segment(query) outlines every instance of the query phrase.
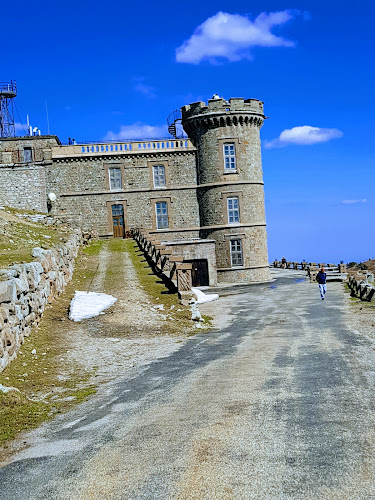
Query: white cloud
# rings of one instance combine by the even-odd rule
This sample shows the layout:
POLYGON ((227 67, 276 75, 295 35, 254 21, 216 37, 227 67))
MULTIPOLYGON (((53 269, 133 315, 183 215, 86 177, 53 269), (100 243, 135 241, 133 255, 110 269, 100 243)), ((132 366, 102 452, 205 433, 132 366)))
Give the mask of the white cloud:
POLYGON ((149 98, 153 98, 156 97, 155 90, 155 88, 151 86, 144 83, 144 78, 142 77, 137 77, 133 78, 134 83, 133 87, 135 91, 149 98))
POLYGON ((300 145, 310 145, 329 141, 333 139, 342 137, 343 133, 337 129, 322 128, 305 125, 306 126, 299 126, 284 130, 277 139, 269 141, 265 141, 265 148, 270 149, 283 147, 291 144, 300 145))
POLYGON ((363 203, 367 203, 367 199, 365 198, 361 199, 356 199, 342 200, 341 203, 346 205, 357 204, 363 203))
POLYGON ((154 126, 145 124, 141 122, 137 122, 131 125, 125 125, 121 126, 119 132, 108 131, 103 140, 117 140, 140 139, 151 139, 163 138, 168 137, 167 125, 154 126))
POLYGON ((263 12, 252 21, 247 16, 236 14, 231 14, 221 11, 209 18, 196 28, 192 36, 176 49, 176 62, 197 64, 206 59, 214 63, 217 59, 226 59, 230 61, 237 61, 241 59, 251 59, 250 49, 257 46, 264 47, 274 47, 278 46, 291 47, 295 46, 295 42, 282 38, 271 33, 272 27, 284 24, 301 13, 295 10, 283 10, 285 11, 267 13, 263 12))

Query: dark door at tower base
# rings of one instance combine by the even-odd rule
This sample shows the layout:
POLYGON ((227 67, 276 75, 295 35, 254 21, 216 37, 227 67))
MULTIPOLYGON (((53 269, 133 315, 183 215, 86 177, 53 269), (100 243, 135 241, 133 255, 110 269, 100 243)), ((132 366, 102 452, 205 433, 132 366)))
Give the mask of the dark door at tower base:
POLYGON ((124 219, 124 209, 122 204, 113 204, 112 207, 113 232, 113 237, 119 237, 123 238, 125 234, 124 219))
POLYGON ((200 259, 198 260, 184 261, 192 264, 192 286, 208 286, 209 284, 208 261, 205 259, 200 259))

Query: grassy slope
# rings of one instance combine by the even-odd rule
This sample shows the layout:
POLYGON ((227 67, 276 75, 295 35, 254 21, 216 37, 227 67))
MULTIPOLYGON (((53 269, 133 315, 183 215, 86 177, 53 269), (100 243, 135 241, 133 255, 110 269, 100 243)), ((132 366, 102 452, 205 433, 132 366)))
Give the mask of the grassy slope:
POLYGON ((50 248, 58 243, 67 236, 66 232, 62 228, 45 225, 41 223, 33 223, 25 219, 17 217, 17 214, 24 214, 30 212, 11 209, 0 210, 0 268, 5 268, 13 263, 26 262, 32 261, 31 251, 35 247, 43 245, 43 248, 50 248))

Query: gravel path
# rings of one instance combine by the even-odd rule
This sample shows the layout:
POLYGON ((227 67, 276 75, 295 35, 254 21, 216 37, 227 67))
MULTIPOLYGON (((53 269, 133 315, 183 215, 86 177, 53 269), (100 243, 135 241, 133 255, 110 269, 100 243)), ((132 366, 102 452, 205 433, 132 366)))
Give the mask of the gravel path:
POLYGON ((164 335, 162 331, 165 320, 165 312, 159 310, 150 302, 146 293, 139 284, 135 270, 128 252, 111 252, 108 248, 108 242, 104 242, 100 250, 98 268, 90 287, 90 291, 109 293, 118 299, 114 306, 98 317, 79 323, 69 323, 67 336, 69 336, 70 348, 68 353, 67 366, 72 362, 77 363, 87 370, 95 370, 95 385, 124 376, 132 376, 138 370, 152 361, 169 355, 179 347, 182 337, 164 335), (115 264, 115 275, 108 283, 108 274, 115 264))
POLYGON ((168 356, 143 367, 131 377, 121 377, 116 385, 110 384, 104 393, 35 432, 32 446, 15 456, 10 464, 0 470, 2 496, 3 500, 28 499, 286 499, 369 499, 375 497, 375 406, 373 399, 375 384, 375 354, 373 341, 346 322, 348 302, 340 283, 329 284, 326 302, 321 302, 317 287, 303 280, 281 278, 271 284, 246 287, 224 288, 218 301, 202 306, 202 312, 219 312, 223 324, 214 331, 193 337, 168 356))

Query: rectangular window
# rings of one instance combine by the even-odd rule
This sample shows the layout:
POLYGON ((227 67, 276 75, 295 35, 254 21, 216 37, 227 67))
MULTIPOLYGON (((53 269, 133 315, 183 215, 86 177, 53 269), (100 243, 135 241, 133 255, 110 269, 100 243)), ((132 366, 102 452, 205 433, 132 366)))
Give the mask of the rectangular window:
POLYGON ((242 242, 241 239, 230 240, 231 265, 234 266, 243 266, 242 242))
POLYGON ((30 147, 25 147, 23 151, 24 161, 24 162, 28 163, 32 162, 32 148, 30 147))
POLYGON ((239 203, 239 198, 237 197, 228 197, 227 200, 228 223, 231 224, 239 223, 240 222, 239 203))
POLYGON ((156 225, 157 229, 162 229, 167 228, 169 227, 168 218, 168 209, 167 202, 158 202, 155 204, 156 214, 156 225))
POLYGON ((121 169, 122 168, 109 168, 110 190, 119 189, 123 188, 122 187, 121 170, 121 169))
POLYGON ((235 147, 235 143, 224 143, 223 147, 224 151, 224 168, 226 172, 235 172, 236 170, 236 160, 235 147))
POLYGON ((153 172, 154 186, 155 188, 164 187, 166 186, 165 167, 162 165, 155 165, 153 168, 153 172))

